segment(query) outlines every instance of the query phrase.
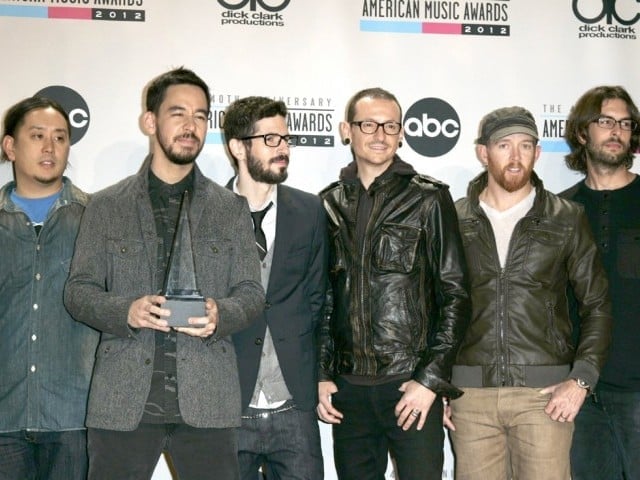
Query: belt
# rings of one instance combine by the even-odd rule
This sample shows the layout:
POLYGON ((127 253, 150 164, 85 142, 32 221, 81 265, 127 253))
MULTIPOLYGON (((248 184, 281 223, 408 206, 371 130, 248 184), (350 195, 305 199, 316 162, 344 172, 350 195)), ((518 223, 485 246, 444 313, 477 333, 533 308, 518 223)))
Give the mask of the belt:
POLYGON ((273 409, 265 409, 260 411, 256 411, 259 409, 249 409, 258 412, 250 415, 242 415, 241 418, 244 419, 266 419, 275 414, 284 412, 295 408, 295 404, 292 402, 286 402, 283 406, 273 409))

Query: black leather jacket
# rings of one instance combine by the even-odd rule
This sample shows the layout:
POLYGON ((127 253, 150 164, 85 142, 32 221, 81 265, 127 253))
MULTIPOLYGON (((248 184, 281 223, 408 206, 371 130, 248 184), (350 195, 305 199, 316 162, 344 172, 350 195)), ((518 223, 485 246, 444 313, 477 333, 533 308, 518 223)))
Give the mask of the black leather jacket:
POLYGON ((470 274, 473 311, 472 320, 453 369, 453 383, 460 387, 543 387, 571 378, 580 378, 595 386, 606 355, 610 339, 611 313, 607 279, 582 206, 547 192, 534 172, 532 179, 536 192, 533 208, 515 225, 510 241, 505 267, 501 268, 489 219, 479 205, 478 197, 487 185, 487 172, 476 177, 469 185, 468 197, 458 200, 456 204, 470 274), (568 311, 567 288, 570 284, 575 291, 581 316, 581 335, 575 348, 572 341, 572 325, 568 311))
POLYGON ((330 241, 330 277, 333 302, 320 330, 320 380, 331 380, 340 374, 377 377, 405 374, 435 392, 455 398, 462 393, 449 383, 451 367, 470 316, 467 274, 454 205, 446 185, 417 173, 397 156, 391 167, 373 182, 367 193, 372 196, 372 209, 360 243, 357 238, 356 229, 358 206, 362 186, 357 178, 355 162, 343 170, 341 180, 332 184, 320 193, 327 211, 330 241))

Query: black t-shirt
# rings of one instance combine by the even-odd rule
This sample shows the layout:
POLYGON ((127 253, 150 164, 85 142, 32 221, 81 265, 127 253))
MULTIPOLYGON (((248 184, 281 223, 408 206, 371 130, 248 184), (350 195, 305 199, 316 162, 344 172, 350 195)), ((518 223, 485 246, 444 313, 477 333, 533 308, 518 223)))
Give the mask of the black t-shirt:
POLYGON ((612 304, 613 320, 612 341, 606 363, 600 375, 599 388, 623 391, 640 391, 640 352, 637 348, 640 344, 640 177, 636 176, 630 184, 617 190, 592 190, 582 181, 560 195, 564 197, 579 202, 584 206, 609 279, 609 288, 612 304))

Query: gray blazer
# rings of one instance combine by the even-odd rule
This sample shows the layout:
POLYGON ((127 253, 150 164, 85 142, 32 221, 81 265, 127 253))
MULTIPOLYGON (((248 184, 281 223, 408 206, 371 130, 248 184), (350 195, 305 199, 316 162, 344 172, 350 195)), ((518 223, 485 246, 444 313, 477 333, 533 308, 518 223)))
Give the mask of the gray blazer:
MULTIPOLYGON (((148 189, 149 158, 139 172, 94 195, 86 209, 80 227, 70 274, 65 290, 65 304, 74 318, 102 331, 89 398, 86 426, 114 430, 133 430, 139 424, 150 389, 155 345, 154 331, 150 329, 133 330, 126 322, 131 302, 142 296, 155 293, 157 235, 148 189)), ((220 313, 216 334, 206 340, 178 333, 177 354, 178 400, 182 418, 187 424, 201 428, 225 428, 239 426, 241 408, 239 383, 234 348, 229 335, 246 327, 263 309, 264 297, 248 206, 245 200, 204 177, 195 165, 195 191, 191 204, 190 217, 197 285, 204 296, 215 299, 220 313)))

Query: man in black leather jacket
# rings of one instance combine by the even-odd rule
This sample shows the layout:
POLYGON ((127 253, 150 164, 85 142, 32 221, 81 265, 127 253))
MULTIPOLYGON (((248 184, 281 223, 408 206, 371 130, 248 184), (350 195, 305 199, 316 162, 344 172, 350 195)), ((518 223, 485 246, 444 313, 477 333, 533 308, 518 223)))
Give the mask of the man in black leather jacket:
POLYGON ((611 315, 606 276, 582 206, 557 197, 546 190, 532 169, 540 153, 537 128, 532 114, 521 107, 507 107, 490 112, 481 122, 476 152, 486 170, 470 183, 467 196, 456 203, 470 276, 473 311, 471 322, 453 368, 453 383, 465 391, 464 397, 452 401, 450 415, 444 422, 451 428, 456 461, 456 480, 507 478, 510 469, 514 479, 566 480, 570 478, 569 456, 574 420, 591 386, 595 385, 606 355, 610 336, 611 315), (580 337, 574 349, 566 291, 570 284, 575 291, 582 319, 580 337))
POLYGON ((374 88, 358 92, 348 104, 346 121, 339 125, 343 142, 351 145, 354 162, 342 170, 340 180, 327 187, 321 194, 328 216, 330 244, 330 276, 333 302, 320 331, 319 418, 333 425, 335 464, 339 479, 375 479, 384 477, 388 451, 394 457, 398 476, 404 480, 441 479, 443 462, 442 396, 456 398, 461 392, 449 383, 451 366, 468 322, 470 313, 466 266, 453 203, 446 185, 418 173, 395 154, 402 137, 401 108, 396 98, 385 90, 374 88))

